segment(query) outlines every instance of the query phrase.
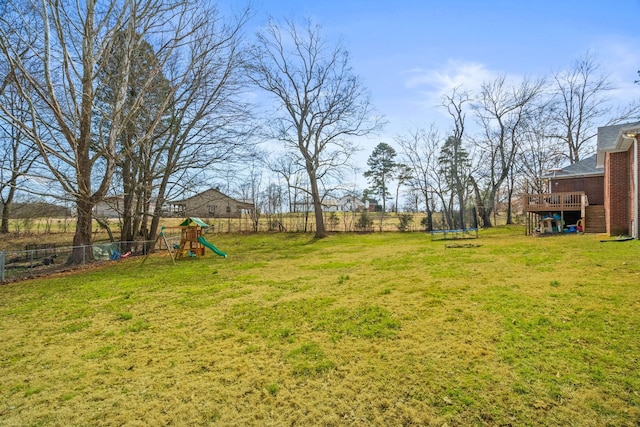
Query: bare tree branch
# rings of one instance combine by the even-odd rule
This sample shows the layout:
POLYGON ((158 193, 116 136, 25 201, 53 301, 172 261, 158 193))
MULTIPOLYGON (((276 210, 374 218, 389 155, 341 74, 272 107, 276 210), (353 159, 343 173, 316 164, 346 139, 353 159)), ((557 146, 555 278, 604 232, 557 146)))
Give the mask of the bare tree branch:
POLYGON ((346 164, 354 152, 353 137, 362 136, 379 129, 381 122, 373 113, 368 94, 357 77, 353 73, 349 64, 349 55, 340 43, 331 49, 321 37, 320 27, 308 21, 299 25, 288 20, 283 26, 272 22, 257 37, 257 43, 253 50, 253 59, 250 76, 257 86, 272 95, 280 110, 271 121, 274 137, 295 153, 303 163, 309 177, 310 191, 313 201, 316 220, 316 237, 325 237, 325 231, 321 205, 322 197, 320 190, 324 178, 346 164))

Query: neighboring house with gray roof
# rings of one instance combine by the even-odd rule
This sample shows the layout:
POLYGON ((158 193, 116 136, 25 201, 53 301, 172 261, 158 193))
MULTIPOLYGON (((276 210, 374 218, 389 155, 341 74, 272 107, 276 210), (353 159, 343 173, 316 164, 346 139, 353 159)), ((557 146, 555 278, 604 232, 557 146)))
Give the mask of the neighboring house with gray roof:
POLYGON ((170 208, 170 215, 176 217, 222 218, 241 218, 242 214, 251 212, 255 209, 254 205, 251 203, 235 199, 223 193, 217 188, 211 188, 186 199, 169 202, 170 208))

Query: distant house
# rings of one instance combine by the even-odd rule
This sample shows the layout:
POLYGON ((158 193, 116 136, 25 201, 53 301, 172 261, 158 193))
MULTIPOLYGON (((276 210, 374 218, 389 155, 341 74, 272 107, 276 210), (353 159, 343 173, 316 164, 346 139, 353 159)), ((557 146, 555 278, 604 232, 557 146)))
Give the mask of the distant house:
MULTIPOLYGON (((307 196, 296 199, 292 205, 293 212, 303 213, 306 212, 314 212, 314 205, 311 196, 307 196)), ((337 203, 336 199, 331 199, 325 198, 322 202, 322 212, 334 212, 338 210, 337 203)))
POLYGON ((124 196, 110 196, 95 204, 93 211, 93 216, 100 218, 120 218, 123 210, 124 200, 124 196))
POLYGON ((365 210, 365 203, 356 197, 350 195, 346 195, 338 199, 327 199, 323 200, 322 207, 324 212, 356 212, 365 210))
MULTIPOLYGON (((95 204, 93 211, 93 216, 100 218, 121 218, 124 210, 124 196, 120 195, 115 196, 110 196, 106 197, 101 201, 95 204)), ((155 211, 155 200, 151 200, 149 207, 149 214, 153 214, 155 211)))
MULTIPOLYGON (((9 205, 9 216, 12 218, 42 218, 46 217, 53 218, 59 218, 68 217, 73 214, 69 208, 54 204, 45 202, 14 202, 9 205)), ((4 205, 0 202, 0 209, 4 209, 4 205)))
MULTIPOLYGON (((376 201, 371 199, 363 200, 351 195, 347 195, 337 199, 333 199, 325 198, 322 202, 322 212, 359 212, 368 211, 373 212, 375 211, 376 201)), ((297 201, 294 204, 294 210, 297 212, 309 212, 313 211, 313 201, 309 198, 297 201)))
POLYGON ((338 200, 334 199, 325 198, 322 202, 322 211, 325 212, 336 212, 340 210, 340 207, 338 203, 338 200))
POLYGON ((365 209, 369 212, 383 211, 382 210, 382 206, 378 204, 377 200, 373 199, 366 199, 362 202, 365 204, 365 209))
POLYGON ((292 211, 300 213, 301 212, 312 212, 313 210, 313 202, 310 197, 305 197, 301 198, 297 198, 292 204, 292 211))
POLYGON ((255 209, 254 204, 238 200, 226 195, 217 189, 209 189, 188 198, 168 203, 170 216, 187 217, 214 218, 240 218, 243 213, 247 213, 255 209))
POLYGON ((339 211, 346 212, 357 212, 365 210, 367 205, 363 201, 352 195, 346 195, 337 200, 337 207, 339 211))

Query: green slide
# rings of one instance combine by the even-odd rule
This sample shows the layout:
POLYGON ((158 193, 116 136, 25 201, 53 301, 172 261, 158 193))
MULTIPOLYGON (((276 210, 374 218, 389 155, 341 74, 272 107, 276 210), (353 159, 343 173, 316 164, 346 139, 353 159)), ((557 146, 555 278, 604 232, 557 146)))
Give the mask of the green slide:
POLYGON ((198 236, 198 241, 203 245, 208 248, 216 254, 225 258, 227 257, 227 253, 224 252, 220 250, 212 244, 207 241, 203 236, 198 236))

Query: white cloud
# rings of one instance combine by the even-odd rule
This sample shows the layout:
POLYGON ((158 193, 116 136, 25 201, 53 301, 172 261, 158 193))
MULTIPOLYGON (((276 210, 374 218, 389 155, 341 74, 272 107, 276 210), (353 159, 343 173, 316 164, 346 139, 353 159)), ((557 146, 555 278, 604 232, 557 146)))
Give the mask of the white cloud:
POLYGON ((479 91, 483 82, 496 78, 501 73, 490 70, 483 63, 449 60, 443 67, 431 69, 415 68, 405 71, 404 87, 412 93, 413 103, 418 106, 421 111, 435 111, 439 115, 446 116, 446 110, 441 107, 444 95, 450 95, 455 88, 468 92, 471 96, 479 91))
POLYGON ((409 76, 405 82, 405 86, 409 89, 417 89, 438 94, 448 93, 455 88, 460 86, 470 91, 474 91, 478 89, 483 81, 490 79, 497 74, 487 69, 485 65, 480 63, 449 60, 447 64, 438 69, 413 69, 406 72, 409 76))

